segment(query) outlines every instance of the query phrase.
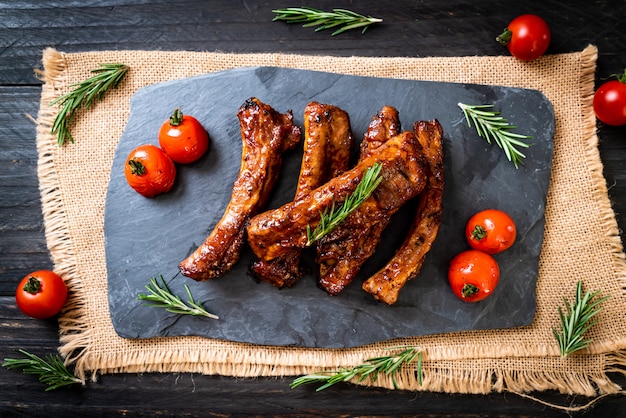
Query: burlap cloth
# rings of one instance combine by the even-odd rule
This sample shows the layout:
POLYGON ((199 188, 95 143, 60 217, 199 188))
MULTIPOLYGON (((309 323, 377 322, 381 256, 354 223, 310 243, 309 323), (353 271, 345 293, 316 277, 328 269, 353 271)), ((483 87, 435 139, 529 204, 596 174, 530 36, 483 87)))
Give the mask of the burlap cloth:
MULTIPOLYGON (((100 373, 137 372, 191 372, 245 377, 302 375, 323 369, 360 364, 366 358, 388 353, 388 348, 406 343, 423 349, 423 382, 419 386, 414 368, 406 367, 396 379, 400 388, 457 393, 522 392, 555 389, 564 393, 596 396, 621 390, 606 374, 617 371, 623 373, 626 362, 626 266, 617 223, 609 201, 597 145, 596 126, 592 105, 597 48, 590 46, 581 52, 543 57, 533 62, 522 62, 510 57, 396 58, 330 57, 274 54, 234 54, 183 52, 109 51, 66 54, 50 49, 43 52, 43 87, 37 127, 39 173, 46 237, 55 269, 67 280, 71 293, 66 310, 60 316, 60 351, 82 379, 100 373), (114 152, 129 115, 129 100, 137 89, 154 83, 237 67, 256 65, 269 65, 373 76, 501 85, 542 90, 555 107, 556 122, 552 176, 547 201, 545 235, 539 270, 536 318, 531 326, 505 330, 456 333, 384 342, 353 349, 312 349, 258 346, 194 337, 173 337, 142 340, 122 339, 115 333, 109 317, 103 228, 104 202, 114 152), (68 86, 91 76, 90 70, 105 62, 123 62, 132 68, 120 86, 89 110, 80 112, 71 129, 76 142, 59 148, 49 130, 57 109, 48 103, 69 90, 68 86), (583 280, 585 288, 610 296, 596 326, 586 334, 594 341, 588 349, 562 360, 551 329, 558 326, 557 310, 566 295, 571 301, 577 280, 583 280)), ((382 376, 369 384, 392 387, 391 379, 382 376)))

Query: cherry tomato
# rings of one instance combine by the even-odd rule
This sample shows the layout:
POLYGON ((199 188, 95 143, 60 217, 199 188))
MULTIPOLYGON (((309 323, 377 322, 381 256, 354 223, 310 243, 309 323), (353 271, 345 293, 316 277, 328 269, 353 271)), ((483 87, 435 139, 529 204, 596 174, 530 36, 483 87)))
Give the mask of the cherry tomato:
POLYGON ((618 79, 609 81, 601 85, 597 90, 594 96, 593 103, 594 112, 599 120, 608 125, 617 126, 626 125, 626 68, 623 75, 615 75, 618 79))
POLYGON ((66 301, 67 297, 67 288, 63 279, 57 274, 48 270, 39 270, 25 276, 18 285, 16 292, 16 300, 18 308, 25 314, 31 317, 39 319, 49 318, 59 313, 66 301))
POLYGON ((511 54, 515 57, 521 60, 533 60, 539 57, 545 53, 549 45, 551 37, 551 33, 548 24, 541 17, 531 14, 525 14, 519 16, 512 20, 502 34, 496 38, 498 42, 507 47, 511 54))
POLYGON ((179 109, 175 109, 169 120, 163 123, 159 131, 158 137, 160 146, 175 162, 183 164, 194 162, 203 156, 207 151, 209 147, 209 138, 207 132, 197 119, 188 115, 184 115, 179 109))
POLYGON ((171 159, 162 149, 154 145, 146 144, 138 147, 131 151, 128 157, 124 168, 125 176, 129 185, 137 192, 146 197, 153 197, 161 193, 168 192, 172 187, 174 183, 176 175, 176 170, 174 162, 171 159))
POLYGON ((452 259, 449 266, 448 275, 449 283, 454 294, 460 299, 469 302, 476 302, 484 299, 491 295, 495 289, 499 281, 500 275, 500 269, 495 259, 490 255, 481 251, 473 250, 468 250, 458 254, 452 259))
POLYGON ((488 209, 477 213, 471 217, 466 225, 465 232, 467 241, 473 249, 483 251, 489 254, 494 254, 499 253, 511 247, 516 239, 516 225, 510 216, 506 213, 502 211, 494 209, 488 209))

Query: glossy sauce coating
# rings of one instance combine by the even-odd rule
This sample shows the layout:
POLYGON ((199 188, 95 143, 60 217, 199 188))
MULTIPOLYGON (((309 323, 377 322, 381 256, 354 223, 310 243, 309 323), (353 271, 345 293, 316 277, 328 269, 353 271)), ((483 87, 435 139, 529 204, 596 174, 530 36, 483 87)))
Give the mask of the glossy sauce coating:
POLYGON ((377 299, 390 305, 396 302, 401 288, 410 280, 417 276, 436 237, 442 220, 442 203, 444 187, 443 145, 442 140, 443 131, 440 124, 436 121, 429 122, 419 121, 414 124, 414 132, 422 146, 428 162, 428 184, 424 192, 420 196, 417 210, 410 231, 402 245, 388 263, 375 274, 363 283, 362 288, 377 299))
MULTIPOLYGON (((418 141, 411 132, 405 132, 387 141, 375 154, 364 159, 352 169, 333 179, 301 198, 273 210, 267 211, 252 218, 247 228, 249 244, 258 258, 270 260, 286 253, 292 248, 303 248, 307 242, 307 225, 314 230, 320 219, 320 215, 332 205, 341 203, 354 191, 366 170, 378 162, 382 167, 381 173, 383 180, 373 194, 379 207, 400 206, 423 190, 426 184, 426 176, 425 161, 418 141)), ((385 216, 380 213, 373 211, 374 219, 385 216)))
MULTIPOLYGON (((345 111, 335 106, 311 101, 306 107, 304 113, 304 151, 294 200, 300 198, 348 169, 350 161, 350 154, 354 141, 351 130, 349 116, 345 111)), ((251 270, 258 279, 270 283, 279 288, 292 286, 303 275, 299 267, 301 248, 294 248, 285 254, 271 260, 259 260, 252 264, 251 270)))
MULTIPOLYGON (((375 197, 371 196, 361 207, 333 231, 321 240, 317 247, 317 255, 316 260, 319 265, 319 286, 332 295, 337 295, 348 285, 352 282, 364 263, 374 252, 379 242, 382 233, 389 222, 391 216, 378 217, 378 221, 369 220, 376 208, 377 203, 375 197)), ((398 112, 394 107, 385 106, 372 117, 360 146, 360 152, 359 161, 371 156, 376 150, 390 139, 400 133, 401 127, 398 112)))
POLYGON ((245 240, 245 226, 248 220, 263 207, 276 180, 282 163, 282 153, 296 145, 300 140, 301 130, 293 123, 291 111, 281 114, 255 98, 250 98, 243 103, 238 112, 242 143, 242 158, 239 175, 234 183, 230 201, 222 218, 204 242, 187 258, 178 265, 182 274, 195 280, 202 281, 220 276, 227 272, 238 259, 245 240))

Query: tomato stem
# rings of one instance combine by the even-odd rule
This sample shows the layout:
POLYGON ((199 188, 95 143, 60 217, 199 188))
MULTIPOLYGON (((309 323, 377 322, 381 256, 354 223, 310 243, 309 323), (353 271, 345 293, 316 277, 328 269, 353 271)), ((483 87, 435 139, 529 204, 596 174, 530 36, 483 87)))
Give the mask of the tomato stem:
POLYGON ((29 293, 32 294, 36 294, 40 292, 41 290, 41 281, 35 277, 31 276, 26 283, 23 288, 24 291, 29 293))
POLYGON ((624 73, 622 74, 613 74, 619 82, 624 83, 626 84, 626 69, 624 69, 624 73))
POLYGON ((182 122, 183 118, 183 114, 181 110, 178 108, 176 108, 170 117, 170 125, 175 126, 179 126, 182 122))
POLYGON ((465 298, 469 298, 475 295, 479 291, 478 287, 472 284, 466 283, 463 287, 461 292, 463 297, 465 298))
POLYGON ((471 238, 479 241, 487 236, 486 230, 480 225, 476 225, 472 232, 471 233, 471 238))
POLYGON ((496 41, 498 41, 501 45, 506 46, 510 42, 512 35, 512 31, 507 28, 503 31, 503 33, 496 37, 496 41))
POLYGON ((128 161, 128 163, 131 167, 131 174, 140 176, 145 174, 146 170, 144 164, 143 164, 138 160, 132 159, 128 161))

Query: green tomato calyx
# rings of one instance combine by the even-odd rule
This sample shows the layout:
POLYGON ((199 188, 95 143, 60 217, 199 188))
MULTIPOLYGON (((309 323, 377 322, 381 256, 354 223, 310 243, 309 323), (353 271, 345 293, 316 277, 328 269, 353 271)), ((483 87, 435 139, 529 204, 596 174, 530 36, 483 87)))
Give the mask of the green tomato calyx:
POLYGON ((480 225, 476 225, 472 231, 471 234, 471 238, 479 241, 487 236, 487 233, 485 229, 480 225))
POLYGON ((479 292, 479 288, 473 284, 467 283, 465 283, 461 291, 463 298, 470 298, 475 295, 479 292))
POLYGON ((146 172, 145 166, 143 165, 141 161, 133 159, 132 159, 128 161, 128 163, 131 167, 131 174, 134 175, 140 176, 145 174, 146 172))
POLYGON ((183 115, 182 111, 178 108, 176 108, 172 114, 169 119, 170 121, 170 125, 174 126, 178 126, 182 123, 183 119, 183 115))
POLYGON ((41 281, 32 275, 25 284, 23 288, 24 291, 34 295, 35 294, 39 293, 41 290, 41 281))

